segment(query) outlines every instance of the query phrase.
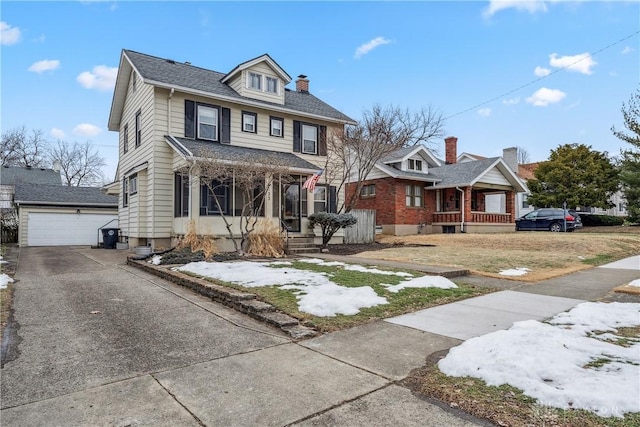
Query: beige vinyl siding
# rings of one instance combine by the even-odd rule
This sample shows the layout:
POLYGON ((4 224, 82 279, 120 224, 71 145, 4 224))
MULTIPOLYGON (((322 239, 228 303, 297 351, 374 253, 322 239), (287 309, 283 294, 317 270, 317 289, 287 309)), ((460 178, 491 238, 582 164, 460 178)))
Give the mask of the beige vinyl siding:
POLYGON ((238 73, 234 78, 227 82, 228 85, 239 94, 242 94, 243 88, 243 82, 245 82, 245 74, 243 70, 242 72, 238 73))
MULTIPOLYGON (((125 175, 131 169, 146 162, 151 166, 153 155, 153 146, 154 134, 152 130, 154 122, 154 86, 144 84, 138 77, 135 92, 133 90, 133 77, 136 73, 132 73, 132 77, 129 82, 126 99, 125 100, 120 128, 121 152, 118 171, 118 176, 120 180, 131 175, 125 175), (139 147, 135 147, 135 116, 139 110, 141 114, 142 139, 139 147), (122 150, 123 136, 123 128, 128 124, 129 131, 129 144, 128 151, 125 155, 122 150)), ((140 234, 146 230, 146 219, 138 216, 141 209, 147 206, 148 189, 146 187, 146 180, 140 180, 141 173, 138 173, 138 194, 129 198, 129 206, 123 208, 122 203, 124 191, 120 193, 119 207, 119 223, 123 235, 131 237, 147 237, 140 234)))
MULTIPOLYGON (((173 149, 165 142, 165 137, 169 132, 167 121, 168 116, 173 127, 174 115, 168 115, 168 105, 171 104, 171 110, 175 110, 174 105, 176 104, 175 95, 169 101, 169 90, 155 88, 155 134, 153 142, 154 147, 152 160, 148 175, 149 185, 147 216, 150 220, 149 236, 153 238, 169 238, 173 229, 173 170, 172 166, 174 154, 173 149)), ((181 103, 183 128, 184 126, 184 100, 181 103)))
POLYGON ((498 185, 504 185, 511 186, 511 184, 498 169, 494 167, 494 168, 490 170, 482 176, 478 182, 483 183, 498 185))

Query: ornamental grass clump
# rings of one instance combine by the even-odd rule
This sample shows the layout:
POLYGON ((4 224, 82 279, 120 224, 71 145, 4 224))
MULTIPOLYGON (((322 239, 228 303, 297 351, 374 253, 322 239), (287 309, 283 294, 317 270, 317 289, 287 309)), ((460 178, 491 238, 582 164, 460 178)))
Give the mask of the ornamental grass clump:
POLYGON ((219 249, 217 247, 213 236, 209 235, 198 236, 195 231, 195 221, 191 220, 188 227, 188 230, 183 239, 182 238, 176 247, 176 249, 181 249, 190 248, 193 253, 201 251, 204 255, 205 259, 209 259, 215 254, 219 253, 219 249))
POLYGON ((272 221, 263 219, 257 220, 257 222, 253 231, 247 236, 248 240, 248 248, 247 253, 251 255, 278 258, 284 256, 284 241, 281 235, 279 226, 272 221))

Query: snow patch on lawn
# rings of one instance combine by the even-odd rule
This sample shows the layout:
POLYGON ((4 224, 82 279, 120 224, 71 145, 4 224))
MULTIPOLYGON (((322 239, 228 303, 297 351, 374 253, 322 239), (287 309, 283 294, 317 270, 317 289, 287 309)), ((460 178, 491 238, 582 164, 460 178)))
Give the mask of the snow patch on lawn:
POLYGON ((628 284, 630 285, 628 286, 639 287, 640 287, 640 279, 636 279, 634 280, 628 284))
POLYGON ((640 304, 622 303, 596 303, 588 302, 580 304, 570 311, 559 314, 545 324, 534 320, 517 322, 508 330, 494 332, 483 336, 471 339, 451 350, 447 356, 438 363, 440 370, 449 376, 469 376, 482 379, 489 385, 509 384, 522 390, 525 394, 538 400, 539 404, 566 409, 571 408, 584 409, 605 417, 621 417, 628 412, 640 412, 640 342, 632 342, 629 348, 603 341, 616 338, 616 328, 640 325, 640 304), (586 366, 596 361, 604 364, 590 367, 586 366), (594 334, 606 331, 601 335, 594 334))
MULTIPOLYGON (((267 263, 244 261, 218 263, 202 261, 190 263, 174 269, 241 285, 247 287, 278 286, 286 290, 291 290, 295 293, 300 311, 323 317, 330 317, 338 315, 355 315, 361 309, 388 303, 387 299, 378 295, 371 286, 347 287, 339 285, 330 280, 330 275, 326 273, 301 270, 291 267, 287 261, 278 261, 267 263)), ((425 276, 406 280, 395 286, 387 285, 390 292, 397 292, 401 289, 411 287, 435 287, 444 289, 457 288, 455 284, 444 277, 436 276, 425 276)), ((334 261, 328 262, 315 258, 300 260, 312 264, 341 267, 348 270, 405 277, 413 277, 410 273, 392 272, 334 261)))
POLYGON ((7 275, 3 273, 0 273, 0 289, 6 289, 9 283, 13 283, 14 280, 10 277, 7 275))
POLYGON ((409 273, 405 272, 398 272, 382 270, 376 268, 366 267, 361 265, 355 264, 347 264, 342 262, 336 261, 325 261, 321 259, 317 258, 311 258, 307 259, 302 259, 298 260, 301 262, 325 266, 341 266, 345 270, 384 275, 394 275, 402 277, 413 277, 413 275, 409 273))
POLYGON ((450 280, 442 276, 423 276, 407 280, 406 280, 397 285, 387 285, 387 290, 394 293, 406 288, 428 288, 433 287, 443 289, 450 289, 457 288, 457 285, 450 280))
POLYGON ((532 270, 527 268, 519 267, 521 268, 509 269, 500 271, 499 274, 505 276, 520 276, 525 275, 532 270))
POLYGON ((149 262, 154 265, 160 265, 162 257, 158 255, 154 255, 149 262))

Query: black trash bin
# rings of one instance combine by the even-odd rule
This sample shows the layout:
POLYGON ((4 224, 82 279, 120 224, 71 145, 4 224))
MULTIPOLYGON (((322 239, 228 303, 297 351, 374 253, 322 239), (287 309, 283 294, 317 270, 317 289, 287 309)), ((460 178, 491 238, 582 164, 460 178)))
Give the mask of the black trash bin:
POLYGON ((105 249, 116 249, 116 245, 118 240, 119 232, 120 228, 103 228, 102 231, 103 241, 103 245, 105 249))

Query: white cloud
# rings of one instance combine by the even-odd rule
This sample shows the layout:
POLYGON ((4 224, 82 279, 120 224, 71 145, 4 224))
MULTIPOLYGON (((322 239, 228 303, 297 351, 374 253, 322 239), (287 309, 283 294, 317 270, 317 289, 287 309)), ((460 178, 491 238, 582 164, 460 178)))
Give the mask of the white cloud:
POLYGON ((570 56, 566 56, 558 57, 557 53, 550 54, 550 65, 557 68, 567 68, 567 70, 589 75, 592 74, 591 68, 598 64, 596 63, 588 52, 586 53, 570 56))
POLYGON ((52 71, 60 67, 60 60, 50 60, 46 59, 44 60, 38 61, 32 64, 27 70, 38 73, 42 73, 46 71, 52 71))
POLYGON ((525 11, 533 14, 537 12, 546 12, 547 8, 546 1, 542 0, 490 0, 489 6, 484 10, 483 15, 486 18, 490 17, 499 11, 514 8, 519 11, 525 11))
POLYGON ((527 98, 526 102, 535 106, 545 107, 551 104, 557 103, 566 97, 566 93, 556 89, 541 88, 535 92, 532 96, 527 98))
POLYGON ((86 71, 77 76, 77 81, 84 87, 88 89, 95 89, 103 91, 108 91, 114 88, 118 70, 117 67, 108 67, 104 65, 94 66, 93 71, 86 71))
POLYGON ((515 105, 519 103, 520 102, 520 98, 518 97, 515 98, 507 99, 502 100, 503 104, 508 105, 515 105))
POLYGON ((372 50, 379 46, 391 43, 391 41, 383 37, 376 37, 368 42, 363 44, 356 49, 354 57, 358 59, 372 50))
POLYGON ((478 115, 485 117, 486 117, 490 116, 492 112, 491 108, 482 108, 477 111, 478 115))
POLYGON ((538 66, 537 66, 534 71, 534 74, 539 77, 541 77, 548 76, 551 72, 551 70, 550 69, 538 66))
POLYGON ((76 126, 73 130, 74 133, 83 136, 95 136, 102 132, 100 128, 96 126, 91 124, 84 123, 76 126))
POLYGON ((629 46, 625 46, 623 50, 620 52, 624 55, 628 54, 635 51, 636 50, 629 46))
POLYGON ((35 42, 42 43, 44 43, 46 39, 46 36, 43 34, 40 35, 40 36, 32 40, 35 42))
POLYGON ((19 27, 13 27, 6 22, 1 20, 0 25, 0 44, 5 45, 11 45, 16 43, 20 41, 21 35, 21 31, 19 27))
POLYGON ((65 134, 63 130, 56 128, 52 128, 50 132, 50 135, 54 138, 59 139, 63 139, 65 136, 65 134))

